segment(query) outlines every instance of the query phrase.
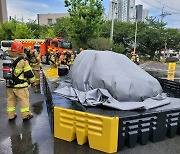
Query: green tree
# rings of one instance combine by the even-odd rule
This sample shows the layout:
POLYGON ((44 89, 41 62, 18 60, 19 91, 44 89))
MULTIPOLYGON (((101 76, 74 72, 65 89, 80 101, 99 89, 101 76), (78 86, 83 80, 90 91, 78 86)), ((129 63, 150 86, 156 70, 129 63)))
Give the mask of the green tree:
POLYGON ((102 4, 102 0, 65 0, 65 7, 67 7, 70 15, 70 25, 69 34, 70 38, 73 42, 73 44, 77 47, 81 47, 86 48, 87 46, 88 41, 93 38, 97 38, 100 34, 100 25, 102 24, 103 20, 102 15, 103 17, 104 9, 104 8, 102 4))
POLYGON ((138 37, 138 44, 139 44, 137 48, 137 51, 143 55, 147 55, 146 54, 150 55, 150 59, 153 59, 155 55, 156 50, 157 51, 161 51, 160 50, 163 46, 163 41, 161 36, 161 32, 158 30, 151 29, 147 29, 143 31, 142 30, 138 37))
POLYGON ((152 17, 150 17, 147 24, 144 23, 142 24, 146 26, 139 26, 139 22, 138 24, 138 28, 139 30, 137 34, 137 39, 138 45, 137 50, 140 54, 145 55, 149 55, 151 60, 152 59, 153 59, 155 55, 156 52, 159 53, 156 58, 160 57, 160 50, 164 48, 164 44, 165 40, 164 38, 165 34, 165 23, 161 23, 154 18, 152 17))
POLYGON ((16 27, 15 31, 12 33, 14 34, 12 38, 15 39, 30 39, 35 37, 34 34, 34 32, 29 28, 28 27, 26 24, 17 24, 16 27))
POLYGON ((42 31, 41 30, 39 38, 43 39, 46 38, 54 38, 55 37, 55 33, 53 28, 49 27, 44 27, 42 31))
POLYGON ((67 38, 69 37, 70 25, 69 27, 70 23, 70 19, 68 18, 59 18, 57 19, 56 20, 56 24, 55 22, 54 27, 55 35, 58 36, 59 36, 67 38))
POLYGON ((120 22, 116 21, 114 27, 115 27, 114 30, 114 36, 113 38, 115 46, 118 46, 119 45, 124 47, 124 51, 125 49, 127 53, 127 49, 130 48, 130 47, 132 43, 133 41, 134 43, 134 30, 135 32, 133 24, 129 22, 128 23, 122 22, 120 22))
POLYGON ((164 47, 166 44, 166 48, 169 49, 175 49, 173 50, 179 51, 180 49, 180 31, 177 29, 166 29, 164 32, 164 47))
POLYGON ((150 16, 147 20, 147 24, 150 29, 159 29, 157 30, 161 29, 165 29, 166 23, 162 22, 162 23, 158 21, 160 20, 156 20, 156 17, 150 16))
MULTIPOLYGON (((151 60, 152 59, 157 55, 154 53, 159 52, 166 47, 167 49, 169 48, 174 49, 178 51, 180 50, 180 33, 177 29, 167 28, 165 27, 167 23, 160 23, 160 22, 155 19, 157 18, 150 17, 147 23, 142 22, 138 21, 137 26, 138 24, 137 35, 137 45, 136 52, 143 55, 149 55, 151 60)), ((129 53, 133 50, 135 37, 135 27, 136 27, 135 23, 115 21, 114 26, 114 32, 113 43, 114 43, 113 47, 113 51, 125 53, 125 55, 128 51, 129 53)), ((109 38, 110 36, 111 23, 110 21, 106 21, 101 26, 101 37, 109 38)))
POLYGON ((19 38, 34 38, 34 33, 26 24, 22 24, 19 22, 13 19, 13 20, 9 22, 5 22, 1 24, 0 25, 0 41, 3 40, 11 40, 19 38))
POLYGON ((29 28, 33 31, 34 35, 35 38, 39 38, 39 34, 42 26, 38 25, 36 20, 29 20, 26 24, 28 27, 29 28))
POLYGON ((14 32, 16 31, 16 25, 19 23, 15 20, 13 20, 9 22, 4 22, 1 24, 0 25, 0 41, 5 40, 12 40, 14 36, 14 32))
MULTIPOLYGON (((128 23, 124 22, 115 21, 114 26, 113 43, 114 43, 113 47, 113 51, 122 53, 123 52, 128 52, 129 48, 131 48, 132 44, 133 41, 134 43, 134 25, 132 23, 128 23)), ((111 21, 106 21, 101 27, 101 37, 109 38, 110 37, 111 21)))
POLYGON ((125 54, 125 49, 123 44, 114 44, 113 49, 114 52, 121 53, 125 54))
POLYGON ((110 39, 108 38, 94 38, 96 39, 91 39, 88 43, 88 48, 96 50, 104 51, 107 50, 111 50, 112 44, 110 43, 110 39))

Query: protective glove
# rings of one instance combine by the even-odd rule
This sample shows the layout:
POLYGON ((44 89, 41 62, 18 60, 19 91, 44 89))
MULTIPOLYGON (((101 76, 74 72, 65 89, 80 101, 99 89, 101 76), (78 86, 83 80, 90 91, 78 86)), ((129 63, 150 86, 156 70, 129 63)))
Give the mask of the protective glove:
POLYGON ((35 82, 33 82, 32 84, 31 82, 31 87, 35 87, 35 82))

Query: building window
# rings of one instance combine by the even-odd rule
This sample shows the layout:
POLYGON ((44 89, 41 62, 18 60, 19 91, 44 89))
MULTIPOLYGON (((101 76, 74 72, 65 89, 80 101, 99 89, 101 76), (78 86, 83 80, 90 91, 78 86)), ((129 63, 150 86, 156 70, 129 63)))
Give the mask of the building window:
POLYGON ((48 19, 48 24, 52 24, 52 19, 48 19))

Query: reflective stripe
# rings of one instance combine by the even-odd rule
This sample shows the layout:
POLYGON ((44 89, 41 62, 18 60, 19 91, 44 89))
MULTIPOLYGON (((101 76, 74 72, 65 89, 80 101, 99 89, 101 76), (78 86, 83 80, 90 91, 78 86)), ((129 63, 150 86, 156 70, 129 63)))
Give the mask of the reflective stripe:
POLYGON ((38 63, 30 63, 31 66, 38 65, 38 63))
POLYGON ((7 112, 10 112, 15 111, 16 108, 14 107, 7 107, 7 112))
POLYGON ((16 88, 27 87, 29 84, 26 82, 22 84, 18 84, 14 86, 16 88))
POLYGON ((24 72, 26 72, 32 69, 31 68, 30 66, 26 66, 25 68, 24 66, 24 72))
POLYGON ((35 81, 37 79, 34 77, 32 78, 29 79, 29 80, 31 83, 35 81))
POLYGON ((20 111, 23 112, 29 112, 29 110, 30 112, 29 107, 25 108, 21 108, 20 111))
POLYGON ((24 80, 24 76, 22 74, 21 76, 20 74, 19 79, 24 80))
POLYGON ((19 75, 17 74, 19 74, 24 70, 22 69, 17 69, 17 68, 14 70, 15 74, 19 75))
POLYGON ((32 68, 33 71, 40 71, 40 68, 32 68))

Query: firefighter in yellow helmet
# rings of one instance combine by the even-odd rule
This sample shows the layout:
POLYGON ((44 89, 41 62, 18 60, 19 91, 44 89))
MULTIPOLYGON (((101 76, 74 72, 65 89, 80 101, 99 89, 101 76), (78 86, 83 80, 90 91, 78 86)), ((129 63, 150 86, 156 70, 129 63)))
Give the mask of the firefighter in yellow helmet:
POLYGON ((7 94, 7 111, 8 119, 10 120, 14 120, 17 116, 15 112, 17 103, 17 99, 20 104, 20 109, 21 115, 23 120, 28 120, 32 118, 34 116, 33 115, 30 110, 29 96, 28 83, 34 84, 33 83, 35 82, 35 78, 31 68, 28 62, 25 58, 24 49, 22 43, 18 42, 13 42, 11 46, 11 50, 9 53, 9 57, 14 61, 13 64, 16 60, 16 64, 14 67, 13 76, 11 80, 6 80, 7 94))
POLYGON ((25 48, 25 49, 24 53, 25 52, 29 63, 35 76, 35 82, 34 84, 35 92, 40 92, 40 77, 41 61, 40 56, 36 50, 32 50, 28 48, 25 48))

